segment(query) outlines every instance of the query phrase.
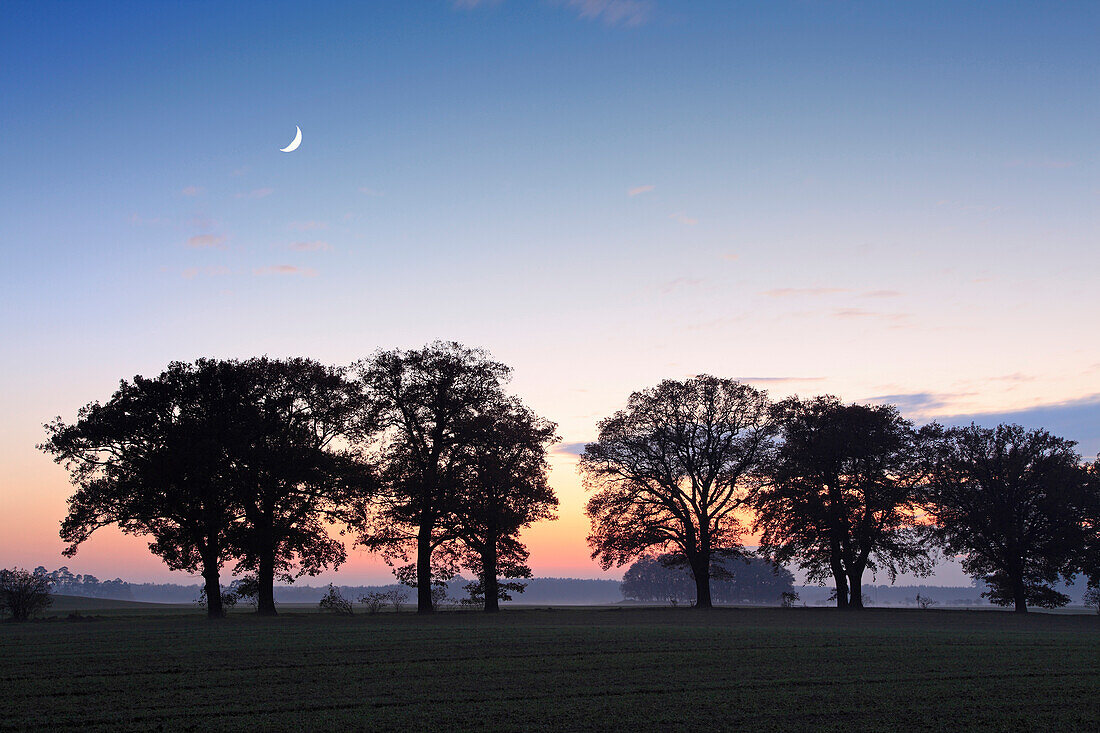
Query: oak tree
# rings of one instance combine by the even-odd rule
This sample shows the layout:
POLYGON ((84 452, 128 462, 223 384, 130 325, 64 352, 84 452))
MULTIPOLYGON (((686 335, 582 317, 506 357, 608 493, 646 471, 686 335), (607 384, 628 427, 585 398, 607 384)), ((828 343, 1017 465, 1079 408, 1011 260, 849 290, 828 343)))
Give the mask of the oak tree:
POLYGON ((929 575, 933 566, 919 531, 917 509, 918 490, 925 477, 924 450, 927 440, 892 406, 846 405, 830 395, 804 400, 793 397, 776 405, 780 440, 768 465, 767 479, 753 495, 754 531, 761 533, 760 549, 779 563, 797 562, 811 580, 821 581, 831 576, 835 584, 838 608, 862 608, 861 584, 865 570, 885 570, 893 579, 900 570, 929 575))
POLYGON ((587 445, 578 465, 587 487, 595 492, 586 506, 593 527, 588 539, 594 556, 604 568, 625 564, 650 551, 680 553, 686 560, 696 584, 696 607, 711 607, 711 559, 716 549, 738 549, 742 528, 735 512, 743 505, 757 475, 773 429, 770 406, 766 393, 733 380, 701 375, 684 381, 666 380, 655 387, 631 394, 627 406, 599 423, 597 440, 587 445))
POLYGON ((989 585, 988 595, 995 604, 1012 605, 1018 613, 1026 612, 1029 604, 1045 607, 1065 606, 1069 599, 1053 587, 1061 575, 1072 575, 1083 545, 1084 499, 1087 479, 1074 443, 1043 430, 1027 430, 1016 424, 986 428, 973 425, 940 430, 925 501, 927 510, 935 522, 934 536, 948 553, 960 557, 964 570, 989 585))

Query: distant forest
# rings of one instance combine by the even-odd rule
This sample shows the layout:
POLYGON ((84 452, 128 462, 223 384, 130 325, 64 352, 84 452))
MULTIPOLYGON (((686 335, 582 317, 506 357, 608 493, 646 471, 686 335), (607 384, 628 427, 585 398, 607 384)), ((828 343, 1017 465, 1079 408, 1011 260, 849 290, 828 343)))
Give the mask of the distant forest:
MULTIPOLYGON (((65 567, 51 572, 39 567, 51 580, 51 591, 57 594, 110 599, 179 604, 196 602, 202 588, 202 584, 154 583, 133 583, 119 579, 101 580, 90 574, 73 574, 65 567)), ((536 577, 527 580, 525 592, 515 596, 511 604, 546 605, 604 605, 634 603, 651 605, 667 600, 625 598, 620 581, 593 579, 536 577)), ((916 596, 931 600, 938 606, 959 606, 988 607, 991 603, 980 595, 986 589, 980 586, 943 586, 925 585, 907 586, 874 585, 866 587, 868 606, 917 606, 916 596)), ((315 604, 327 593, 327 586, 293 585, 275 587, 276 600, 283 603, 315 604)), ((795 585, 792 590, 799 595, 799 604, 814 606, 833 605, 831 586, 795 585)), ((371 592, 381 592, 406 587, 395 583, 389 585, 359 586, 341 585, 337 587, 346 598, 357 598, 371 592)), ((1062 585, 1059 590, 1072 598, 1071 604, 1080 605, 1086 588, 1084 582, 1069 586, 1062 585)), ((469 579, 455 578, 448 585, 448 596, 456 600, 465 596, 464 586, 469 579)), ((762 605, 780 605, 777 598, 761 602, 762 605)))

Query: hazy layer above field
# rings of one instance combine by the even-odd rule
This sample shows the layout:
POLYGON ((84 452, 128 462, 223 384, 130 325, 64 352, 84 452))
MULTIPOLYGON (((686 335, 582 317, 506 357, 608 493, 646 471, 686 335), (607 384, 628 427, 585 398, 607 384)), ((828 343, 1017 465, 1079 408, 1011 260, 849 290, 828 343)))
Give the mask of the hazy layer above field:
POLYGON ((131 615, 76 624, 60 620, 0 625, 0 675, 7 689, 2 726, 21 728, 274 730, 325 726, 352 729, 496 729, 515 730, 708 728, 770 730, 815 729, 830 730, 962 728, 1098 729, 1100 717, 1100 620, 1096 616, 1019 615, 987 612, 874 610, 848 615, 827 609, 638 609, 560 610, 511 610, 495 616, 467 613, 358 615, 348 618, 305 613, 262 619, 240 614, 213 623, 196 616, 131 615))

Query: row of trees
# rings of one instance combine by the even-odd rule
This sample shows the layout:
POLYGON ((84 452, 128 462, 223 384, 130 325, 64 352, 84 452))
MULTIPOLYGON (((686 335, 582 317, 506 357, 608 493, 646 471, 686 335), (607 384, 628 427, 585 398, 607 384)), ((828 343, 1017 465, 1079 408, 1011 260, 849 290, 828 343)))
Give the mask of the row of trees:
MULTIPOLYGON (((275 614, 273 584, 342 565, 347 550, 333 529, 390 561, 398 578, 417 589, 418 611, 432 611, 432 589, 466 568, 476 576, 470 592, 492 611, 531 575, 520 531, 534 522, 553 518, 557 500, 547 481, 547 455, 557 428, 503 390, 511 370, 481 350, 438 341, 416 351, 384 350, 345 369, 306 359, 203 360, 172 364, 157 377, 123 381, 109 401, 82 407, 75 422, 52 421, 42 448, 68 469, 76 488, 60 531, 70 557, 97 528, 108 525, 151 538, 150 548, 172 568, 202 573, 211 616, 221 615, 220 577, 226 562, 255 583, 258 612, 275 614)), ((1071 441, 1016 426, 948 428, 935 424, 917 428, 893 407, 845 404, 830 396, 772 402, 765 392, 739 382, 705 375, 633 393, 626 407, 600 422, 597 440, 587 445, 578 465, 589 488, 592 555, 607 569, 652 553, 672 555, 692 572, 697 607, 711 607, 716 556, 740 553, 745 529, 760 533, 762 553, 775 563, 796 563, 813 581, 833 580, 839 607, 860 608, 865 572, 929 574, 936 548, 961 558, 967 571, 990 586, 992 599, 1024 611, 1028 604, 1058 605, 1067 601, 1050 583, 1082 572, 1098 584, 1100 463, 1084 464, 1071 441)))
POLYGON ((624 564, 650 551, 674 553, 690 570, 696 584, 696 606, 711 606, 715 554, 738 552, 745 529, 760 533, 760 551, 777 563, 798 565, 812 581, 833 580, 839 608, 862 608, 862 579, 866 572, 931 574, 936 549, 961 559, 964 570, 988 584, 990 600, 1025 612, 1029 603, 1053 608, 1069 600, 1051 584, 1084 573, 1091 588, 1100 582, 1100 462, 1084 463, 1071 441, 1015 425, 946 427, 934 423, 918 429, 892 406, 845 404, 831 396, 770 402, 765 392, 738 382, 705 375, 682 381, 667 381, 631 396, 626 407, 599 423, 598 439, 586 446, 579 467, 593 495, 586 506, 593 528, 589 540, 594 556, 605 568, 624 564))
POLYGON ((344 370, 307 359, 199 360, 193 363, 173 363, 157 377, 125 379, 108 402, 87 404, 71 424, 58 418, 45 426, 49 437, 40 447, 67 469, 76 488, 60 531, 70 557, 97 528, 115 524, 127 533, 150 537, 150 549, 173 568, 202 574, 210 617, 222 616, 221 572, 226 563, 254 579, 258 613, 275 614, 273 583, 340 567, 347 549, 331 530, 335 527, 395 565, 398 577, 418 589, 418 611, 432 611, 432 588, 465 568, 473 572, 487 611, 521 585, 497 579, 530 577, 520 530, 536 521, 553 518, 557 500, 547 481, 547 448, 558 440, 555 426, 503 391, 511 370, 479 350, 439 341, 416 351, 385 350, 344 370))

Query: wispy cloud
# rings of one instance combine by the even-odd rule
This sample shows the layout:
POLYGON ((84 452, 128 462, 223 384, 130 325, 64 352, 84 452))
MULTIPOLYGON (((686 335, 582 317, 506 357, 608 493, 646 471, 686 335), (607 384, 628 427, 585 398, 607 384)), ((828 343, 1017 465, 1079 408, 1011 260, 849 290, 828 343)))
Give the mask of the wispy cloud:
POLYGON ((188 247, 199 249, 214 248, 221 248, 227 238, 222 235, 206 234, 191 236, 186 243, 188 247))
POLYGON ((810 288, 777 288, 761 292, 764 295, 777 298, 799 296, 821 296, 849 292, 848 290, 843 288, 821 287, 812 287, 810 288))
POLYGON ((727 261, 736 261, 740 259, 740 255, 733 253, 723 253, 720 258, 727 261))
POLYGON ((1061 402, 1044 404, 1007 411, 982 413, 941 415, 935 419, 950 425, 966 425, 972 422, 988 427, 1001 423, 1016 423, 1030 429, 1042 428, 1062 437, 1077 441, 1079 453, 1089 458, 1100 452, 1100 394, 1093 394, 1061 402))
POLYGON ((311 268, 306 268, 290 265, 282 264, 253 269, 253 274, 258 276, 271 275, 286 275, 308 277, 316 277, 317 271, 311 268))
POLYGON ((911 417, 927 416, 952 404, 957 398, 974 395, 971 393, 952 393, 914 392, 881 395, 868 398, 861 402, 879 405, 896 405, 902 412, 911 417))
POLYGON ((832 313, 832 317, 843 319, 880 319, 893 322, 897 324, 904 322, 911 318, 911 314, 907 313, 893 313, 867 310, 859 308, 837 308, 832 313))
POLYGON ((900 297, 902 293, 895 290, 873 290, 860 293, 861 297, 870 298, 885 298, 900 297))
POLYGON ((632 197, 651 192, 655 189, 655 185, 640 185, 630 188, 627 192, 628 196, 632 197))
POLYGON ((680 289, 691 288, 701 285, 705 282, 702 278, 684 277, 678 277, 660 284, 659 289, 661 293, 667 294, 680 289))
POLYGON ((736 377, 737 381, 749 383, 791 383, 814 382, 824 381, 826 377, 795 377, 777 376, 775 377, 736 377))
POLYGON ((309 220, 307 221, 294 221, 289 223, 288 228, 299 231, 308 231, 324 229, 328 228, 328 223, 324 221, 319 221, 309 220))
POLYGON ((585 442, 569 442, 567 443, 561 443, 554 447, 553 452, 557 454, 575 456, 583 455, 586 444, 585 442))
POLYGON ((231 274, 231 272, 227 267, 209 267, 203 268, 195 267, 187 268, 181 273, 184 278, 188 279, 192 279, 200 275, 209 276, 222 276, 231 274))
POLYGON ((324 241, 317 240, 313 241, 302 241, 294 242, 289 245, 289 249, 297 251, 328 251, 332 249, 331 245, 324 241))
MULTIPOLYGON (((591 20, 598 20, 609 26, 619 26, 632 27, 644 24, 651 18, 654 6, 652 0, 552 0, 553 4, 571 9, 581 18, 591 20)), ((451 3, 454 8, 467 10, 498 5, 504 0, 452 0, 451 3)))
POLYGON ((669 215, 670 218, 684 225, 693 226, 697 224, 698 220, 695 218, 686 216, 681 212, 677 212, 669 215))
POLYGON ((581 18, 592 20, 598 20, 609 26, 618 26, 635 27, 643 24, 651 18, 653 10, 653 3, 646 0, 564 0, 563 4, 576 11, 581 18))
POLYGON ((359 188, 359 192, 367 196, 374 197, 379 197, 384 195, 384 192, 373 188, 364 186, 359 188))
POLYGON ((266 187, 264 188, 255 189, 246 193, 237 193, 235 197, 239 199, 259 199, 264 198, 270 195, 274 192, 273 188, 266 187))
POLYGON ((204 189, 199 186, 191 185, 187 186, 180 191, 181 195, 188 197, 194 197, 199 195, 203 193, 204 189))

